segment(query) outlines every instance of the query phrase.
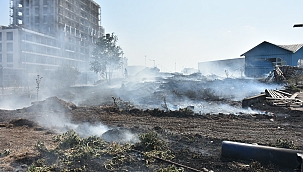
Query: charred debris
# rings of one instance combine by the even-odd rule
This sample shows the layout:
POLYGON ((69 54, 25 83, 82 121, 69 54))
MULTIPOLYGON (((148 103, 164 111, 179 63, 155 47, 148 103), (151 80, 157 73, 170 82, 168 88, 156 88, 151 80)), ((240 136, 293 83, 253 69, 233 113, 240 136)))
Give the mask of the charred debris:
POLYGON ((253 97, 244 98, 242 102, 242 107, 245 108, 249 107, 259 109, 263 109, 267 108, 272 107, 272 110, 278 111, 280 109, 288 110, 293 111, 301 111, 303 108, 303 97, 302 91, 303 85, 302 80, 303 82, 303 68, 290 66, 278 66, 273 70, 269 74, 262 82, 269 83, 278 84, 283 87, 280 89, 266 89, 258 95, 252 96, 253 97))
MULTIPOLYGON (((134 112, 145 111, 155 116, 187 116, 209 114, 239 114, 260 113, 260 111, 244 111, 249 108, 263 111, 264 104, 271 106, 284 107, 300 108, 302 105, 300 90, 300 83, 302 75, 300 68, 285 66, 287 67, 278 67, 265 79, 261 80, 245 78, 234 78, 230 76, 221 77, 214 75, 203 75, 200 73, 195 73, 188 75, 177 73, 161 73, 158 71, 143 71, 136 76, 130 77, 123 79, 113 79, 111 83, 101 82, 95 85, 87 86, 77 86, 62 90, 55 90, 50 93, 46 93, 47 88, 41 87, 39 91, 39 98, 44 99, 51 97, 56 97, 61 100, 75 103, 74 107, 79 106, 83 107, 96 106, 111 107, 110 111, 115 111, 134 112), (261 92, 263 93, 256 95, 261 92)), ((25 98, 24 101, 30 101, 35 107, 35 103, 30 99, 25 98)))
MULTIPOLYGON (((73 106, 69 106, 69 110, 78 107, 88 107, 92 106, 99 107, 104 107, 109 111, 134 113, 143 111, 154 116, 185 116, 217 114, 245 114, 251 112, 242 112, 241 102, 244 97, 252 96, 260 91, 260 83, 262 88, 266 88, 266 84, 257 81, 253 79, 242 78, 222 77, 214 75, 203 75, 200 73, 195 73, 187 75, 179 73, 161 73, 158 71, 143 71, 136 76, 123 79, 114 79, 109 83, 104 82, 90 86, 77 86, 66 89, 55 90, 51 93, 47 92, 47 89, 43 84, 39 91, 39 97, 48 101, 47 98, 63 100, 66 102, 72 102, 73 106)), ((28 108, 39 108, 39 101, 36 102, 24 96, 22 102, 28 101, 33 105, 28 108)), ((63 111, 56 109, 57 105, 45 106, 53 111, 63 111)), ((63 113, 69 113, 68 111, 63 113)))

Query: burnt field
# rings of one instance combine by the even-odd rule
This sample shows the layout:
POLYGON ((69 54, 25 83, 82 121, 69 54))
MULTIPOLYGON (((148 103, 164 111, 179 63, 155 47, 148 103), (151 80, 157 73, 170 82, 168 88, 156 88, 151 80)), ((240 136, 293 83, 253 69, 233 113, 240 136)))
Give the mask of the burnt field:
POLYGON ((302 134, 303 130, 301 112, 279 107, 272 107, 264 103, 255 104, 252 109, 241 109, 241 102, 243 98, 257 94, 267 88, 275 88, 281 86, 264 84, 256 81, 243 79, 232 79, 214 80, 198 75, 172 75, 166 76, 142 77, 136 80, 118 82, 113 80, 111 84, 104 83, 94 86, 77 87, 61 90, 51 90, 42 85, 39 97, 39 101, 35 101, 34 93, 30 97, 23 94, 14 94, 2 98, 1 105, 8 107, 12 110, 0 110, 0 171, 39 171, 60 171, 64 170, 75 171, 169 171, 177 170, 186 171, 293 171, 295 167, 282 167, 277 164, 266 164, 253 160, 238 160, 221 157, 221 151, 222 141, 232 141, 279 147, 286 145, 293 149, 303 150, 302 134), (17 96, 19 101, 9 105, 4 103, 14 102, 17 96), (16 104, 22 100, 22 104, 16 104))

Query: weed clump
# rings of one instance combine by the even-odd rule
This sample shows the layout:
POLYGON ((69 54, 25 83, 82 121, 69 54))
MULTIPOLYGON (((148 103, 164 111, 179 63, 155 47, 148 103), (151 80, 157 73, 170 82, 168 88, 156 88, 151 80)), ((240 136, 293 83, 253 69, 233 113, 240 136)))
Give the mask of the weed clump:
POLYGON ((286 139, 278 138, 280 139, 277 139, 275 143, 269 145, 271 146, 281 148, 294 149, 298 149, 297 146, 295 146, 294 142, 290 140, 286 139))
POLYGON ((162 150, 164 150, 168 148, 166 143, 160 139, 159 138, 157 134, 158 133, 153 132, 149 132, 147 133, 146 133, 139 135, 139 140, 141 141, 137 144, 137 148, 142 149, 144 150, 142 151, 162 150))
POLYGON ((167 143, 162 140, 158 137, 157 133, 153 132, 150 132, 142 134, 139 137, 140 142, 135 145, 135 149, 144 151, 143 154, 145 159, 145 163, 148 164, 155 162, 156 159, 159 159, 170 160, 176 157, 171 153, 171 151, 168 147, 167 143))
POLYGON ((40 152, 41 158, 36 161, 29 166, 28 172, 64 171, 120 171, 128 168, 132 169, 131 165, 133 164, 138 167, 147 169, 149 168, 154 170, 163 171, 181 170, 181 168, 172 167, 172 166, 157 168, 153 166, 149 166, 158 158, 170 160, 174 158, 171 152, 168 148, 167 143, 160 139, 156 133, 151 132, 145 133, 140 135, 140 143, 132 144, 129 143, 123 144, 112 142, 106 142, 101 138, 96 136, 92 136, 85 138, 81 138, 73 129, 64 133, 54 137, 54 141, 57 145, 53 149, 48 149, 42 141, 38 141, 35 147, 40 152))

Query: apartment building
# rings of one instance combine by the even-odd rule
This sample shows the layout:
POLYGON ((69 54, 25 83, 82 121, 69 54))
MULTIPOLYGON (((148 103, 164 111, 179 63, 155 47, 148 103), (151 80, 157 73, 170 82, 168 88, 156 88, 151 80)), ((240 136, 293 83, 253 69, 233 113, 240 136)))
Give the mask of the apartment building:
POLYGON ((11 86, 16 79, 21 78, 27 78, 19 75, 26 73, 30 75, 36 75, 42 70, 53 70, 62 65, 68 65, 76 67, 80 72, 89 72, 89 64, 91 52, 98 37, 104 35, 104 30, 100 24, 100 6, 92 0, 10 0, 10 26, 0 26, 0 64, 3 69, 3 86, 11 86))
POLYGON ((92 40, 97 37, 103 34, 103 30, 101 26, 100 6, 92 0, 10 0, 10 19, 11 25, 15 25, 22 26, 26 28, 51 35, 56 36, 58 35, 58 31, 63 31, 77 37, 88 40, 92 40))

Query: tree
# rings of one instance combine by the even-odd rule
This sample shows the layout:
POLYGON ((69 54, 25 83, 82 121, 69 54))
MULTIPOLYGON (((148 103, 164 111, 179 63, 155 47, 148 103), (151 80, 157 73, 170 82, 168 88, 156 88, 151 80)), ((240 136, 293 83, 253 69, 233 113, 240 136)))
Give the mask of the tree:
POLYGON ((52 77, 53 85, 58 88, 64 88, 69 87, 75 85, 75 83, 77 80, 80 73, 77 68, 68 65, 65 65, 58 67, 56 71, 55 70, 52 77))
POLYGON ((113 33, 111 34, 106 34, 106 36, 100 37, 98 41, 97 42, 92 54, 92 59, 93 59, 90 63, 90 70, 95 71, 93 72, 98 73, 109 81, 111 80, 113 70, 118 69, 121 67, 123 51, 122 51, 121 47, 116 45, 118 40, 118 37, 113 33))

